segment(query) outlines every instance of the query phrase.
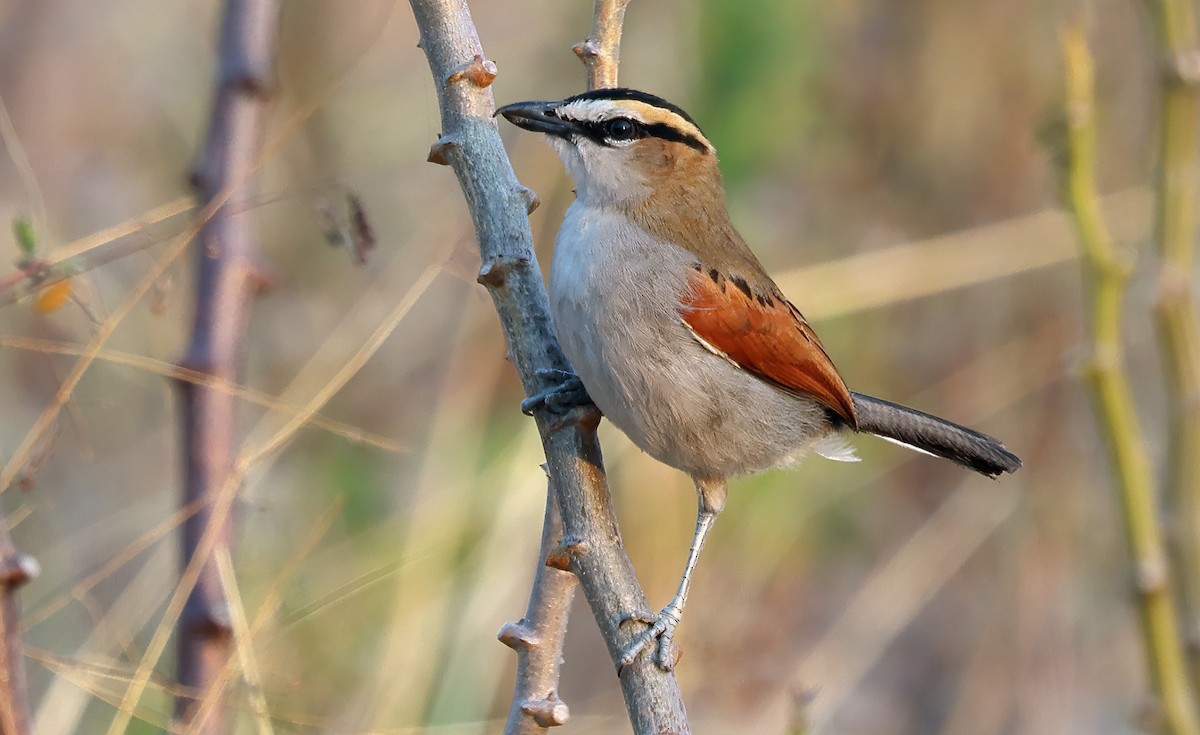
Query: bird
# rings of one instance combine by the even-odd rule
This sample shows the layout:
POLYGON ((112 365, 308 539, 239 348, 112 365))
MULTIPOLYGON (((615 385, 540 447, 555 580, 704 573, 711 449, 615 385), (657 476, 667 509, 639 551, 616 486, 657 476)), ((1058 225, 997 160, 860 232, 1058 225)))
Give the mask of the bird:
POLYGON ((843 437, 854 432, 874 435, 992 477, 1018 470, 1022 461, 995 438, 941 418, 849 389, 810 324, 778 287, 731 222, 715 148, 689 113, 659 96, 629 88, 603 88, 552 101, 527 101, 505 105, 495 112, 520 128, 545 135, 575 183, 575 195, 558 232, 547 280, 551 317, 560 345, 574 372, 547 371, 557 385, 522 402, 524 411, 560 410, 589 401, 639 448, 658 461, 689 474, 698 495, 697 523, 677 593, 658 614, 633 611, 628 616, 648 624, 620 653, 618 672, 654 646, 654 663, 669 671, 677 659, 672 642, 684 609, 700 553, 717 517, 726 505, 729 479, 794 463, 809 452, 847 461, 855 459, 843 437))

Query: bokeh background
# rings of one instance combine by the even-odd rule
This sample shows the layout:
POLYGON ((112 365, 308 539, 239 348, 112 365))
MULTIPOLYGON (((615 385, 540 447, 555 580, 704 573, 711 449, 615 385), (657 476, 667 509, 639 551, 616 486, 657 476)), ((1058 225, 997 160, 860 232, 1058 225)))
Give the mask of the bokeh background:
MULTIPOLYGON (((1080 380, 1083 293, 1071 229, 1059 210, 1054 131, 1063 115, 1059 32, 1083 13, 1098 57, 1101 184, 1114 229, 1139 257, 1129 305, 1129 356, 1154 459, 1162 461, 1164 400, 1152 347, 1148 185, 1153 165, 1156 82, 1149 20, 1140 2, 957 1, 634 0, 627 17, 620 80, 670 98, 694 114, 720 151, 734 221, 793 300, 811 318, 850 386, 965 422, 1005 439, 1027 465, 997 483, 874 440, 855 441, 864 462, 847 466, 812 458, 797 468, 737 482, 705 553, 678 640, 685 653, 678 671, 696 733, 796 733, 805 718, 828 733, 1123 733, 1135 730, 1148 700, 1127 556, 1108 469, 1080 380)), ((378 352, 322 412, 353 432, 307 427, 289 447, 253 468, 240 508, 236 573, 251 618, 274 589, 284 596, 252 647, 277 732, 496 733, 509 703, 515 658, 494 634, 525 611, 546 492, 536 431, 516 407, 522 395, 486 292, 473 281, 478 262, 467 212, 451 171, 424 162, 439 129, 436 99, 407 4, 375 0, 286 0, 270 138, 283 141, 261 170, 260 235, 274 285, 255 305, 244 384, 298 407, 328 381, 404 298, 416 299, 378 352), (327 242, 321 208, 341 205, 346 189, 361 197, 380 243, 366 268, 327 242)), ((23 484, 2 499, 18 545, 41 561, 43 575, 22 591, 32 695, 41 734, 104 731, 176 584, 177 544, 167 529, 177 501, 179 404, 169 379, 108 353, 90 369, 23 484)), ((19 149, 0 158, 0 220, 31 216, 47 252, 188 194, 186 178, 211 105, 218 3, 145 0, 5 0, 0 3, 0 93, 19 149)), ((26 301, 0 309, 0 456, 9 459, 76 359, 44 348, 84 344, 162 253, 179 220, 146 229, 144 249, 74 279, 86 305, 38 315, 26 301)), ((560 97, 582 90, 583 70, 569 48, 587 35, 592 5, 585 0, 478 0, 472 7, 487 54, 498 63, 497 101, 560 97)), ((694 494, 685 477, 646 458, 607 424, 600 429, 624 538, 652 605, 672 595, 693 527, 694 494)), ((618 686, 585 603, 576 600, 560 686, 577 734, 627 731, 618 686)), ((109 350, 170 362, 181 357, 190 321, 190 259, 179 263, 111 339, 109 350)), ((572 187, 547 145, 508 126, 502 132, 519 176, 543 201, 531 220, 543 267, 572 187)), ((171 713, 168 651, 129 731, 160 732, 171 713)), ((246 402, 243 446, 259 446, 287 417, 246 402)), ((234 692, 250 731, 245 687, 234 692)))

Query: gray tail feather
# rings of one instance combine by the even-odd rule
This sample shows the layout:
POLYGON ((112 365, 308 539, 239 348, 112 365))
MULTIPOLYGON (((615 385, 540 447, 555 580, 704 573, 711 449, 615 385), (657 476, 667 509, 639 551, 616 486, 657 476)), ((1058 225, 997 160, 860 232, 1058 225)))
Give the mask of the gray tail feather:
POLYGON ((1023 462, 997 439, 946 420, 884 400, 857 393, 851 393, 858 421, 858 431, 877 435, 955 462, 967 468, 991 477, 1007 472, 1011 473, 1021 467, 1023 462))

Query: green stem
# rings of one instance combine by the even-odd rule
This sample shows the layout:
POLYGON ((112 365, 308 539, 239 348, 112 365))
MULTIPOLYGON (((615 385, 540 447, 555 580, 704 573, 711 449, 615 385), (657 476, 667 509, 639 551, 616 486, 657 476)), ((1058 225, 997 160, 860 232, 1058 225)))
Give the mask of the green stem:
MULTIPOLYGON (((1200 672, 1200 541, 1200 340, 1191 285, 1197 224, 1197 199, 1200 195, 1197 161, 1197 137, 1198 113, 1195 80, 1188 80, 1186 56, 1196 51, 1197 26, 1193 0, 1157 0, 1151 4, 1155 15, 1159 54, 1164 61, 1160 118, 1155 242, 1160 257, 1159 298, 1156 313, 1168 394, 1169 416, 1168 472, 1164 491, 1172 516, 1172 548, 1179 583, 1187 646, 1193 676, 1200 672)), ((1193 686, 1200 692, 1200 682, 1193 680, 1193 686)))
POLYGON ((1122 262, 1101 214, 1095 180, 1094 70, 1083 32, 1075 29, 1063 35, 1067 98, 1067 197, 1077 228, 1084 259, 1085 279, 1090 301, 1091 358, 1085 369, 1100 427, 1112 458, 1129 545, 1136 571, 1138 608, 1152 683, 1159 700, 1165 730, 1172 735, 1194 735, 1200 732, 1200 724, 1183 650, 1168 571, 1169 567, 1156 511, 1155 485, 1124 366, 1121 315, 1129 268, 1122 262))

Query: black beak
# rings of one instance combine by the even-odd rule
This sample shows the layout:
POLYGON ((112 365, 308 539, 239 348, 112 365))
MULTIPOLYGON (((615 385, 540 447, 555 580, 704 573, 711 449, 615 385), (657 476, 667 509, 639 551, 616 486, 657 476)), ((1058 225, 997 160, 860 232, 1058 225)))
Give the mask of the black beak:
POLYGON ((573 122, 559 118, 554 111, 561 103, 559 102, 529 101, 510 104, 500 108, 496 111, 496 115, 502 115, 510 122, 526 130, 564 137, 578 132, 578 126, 573 122))

